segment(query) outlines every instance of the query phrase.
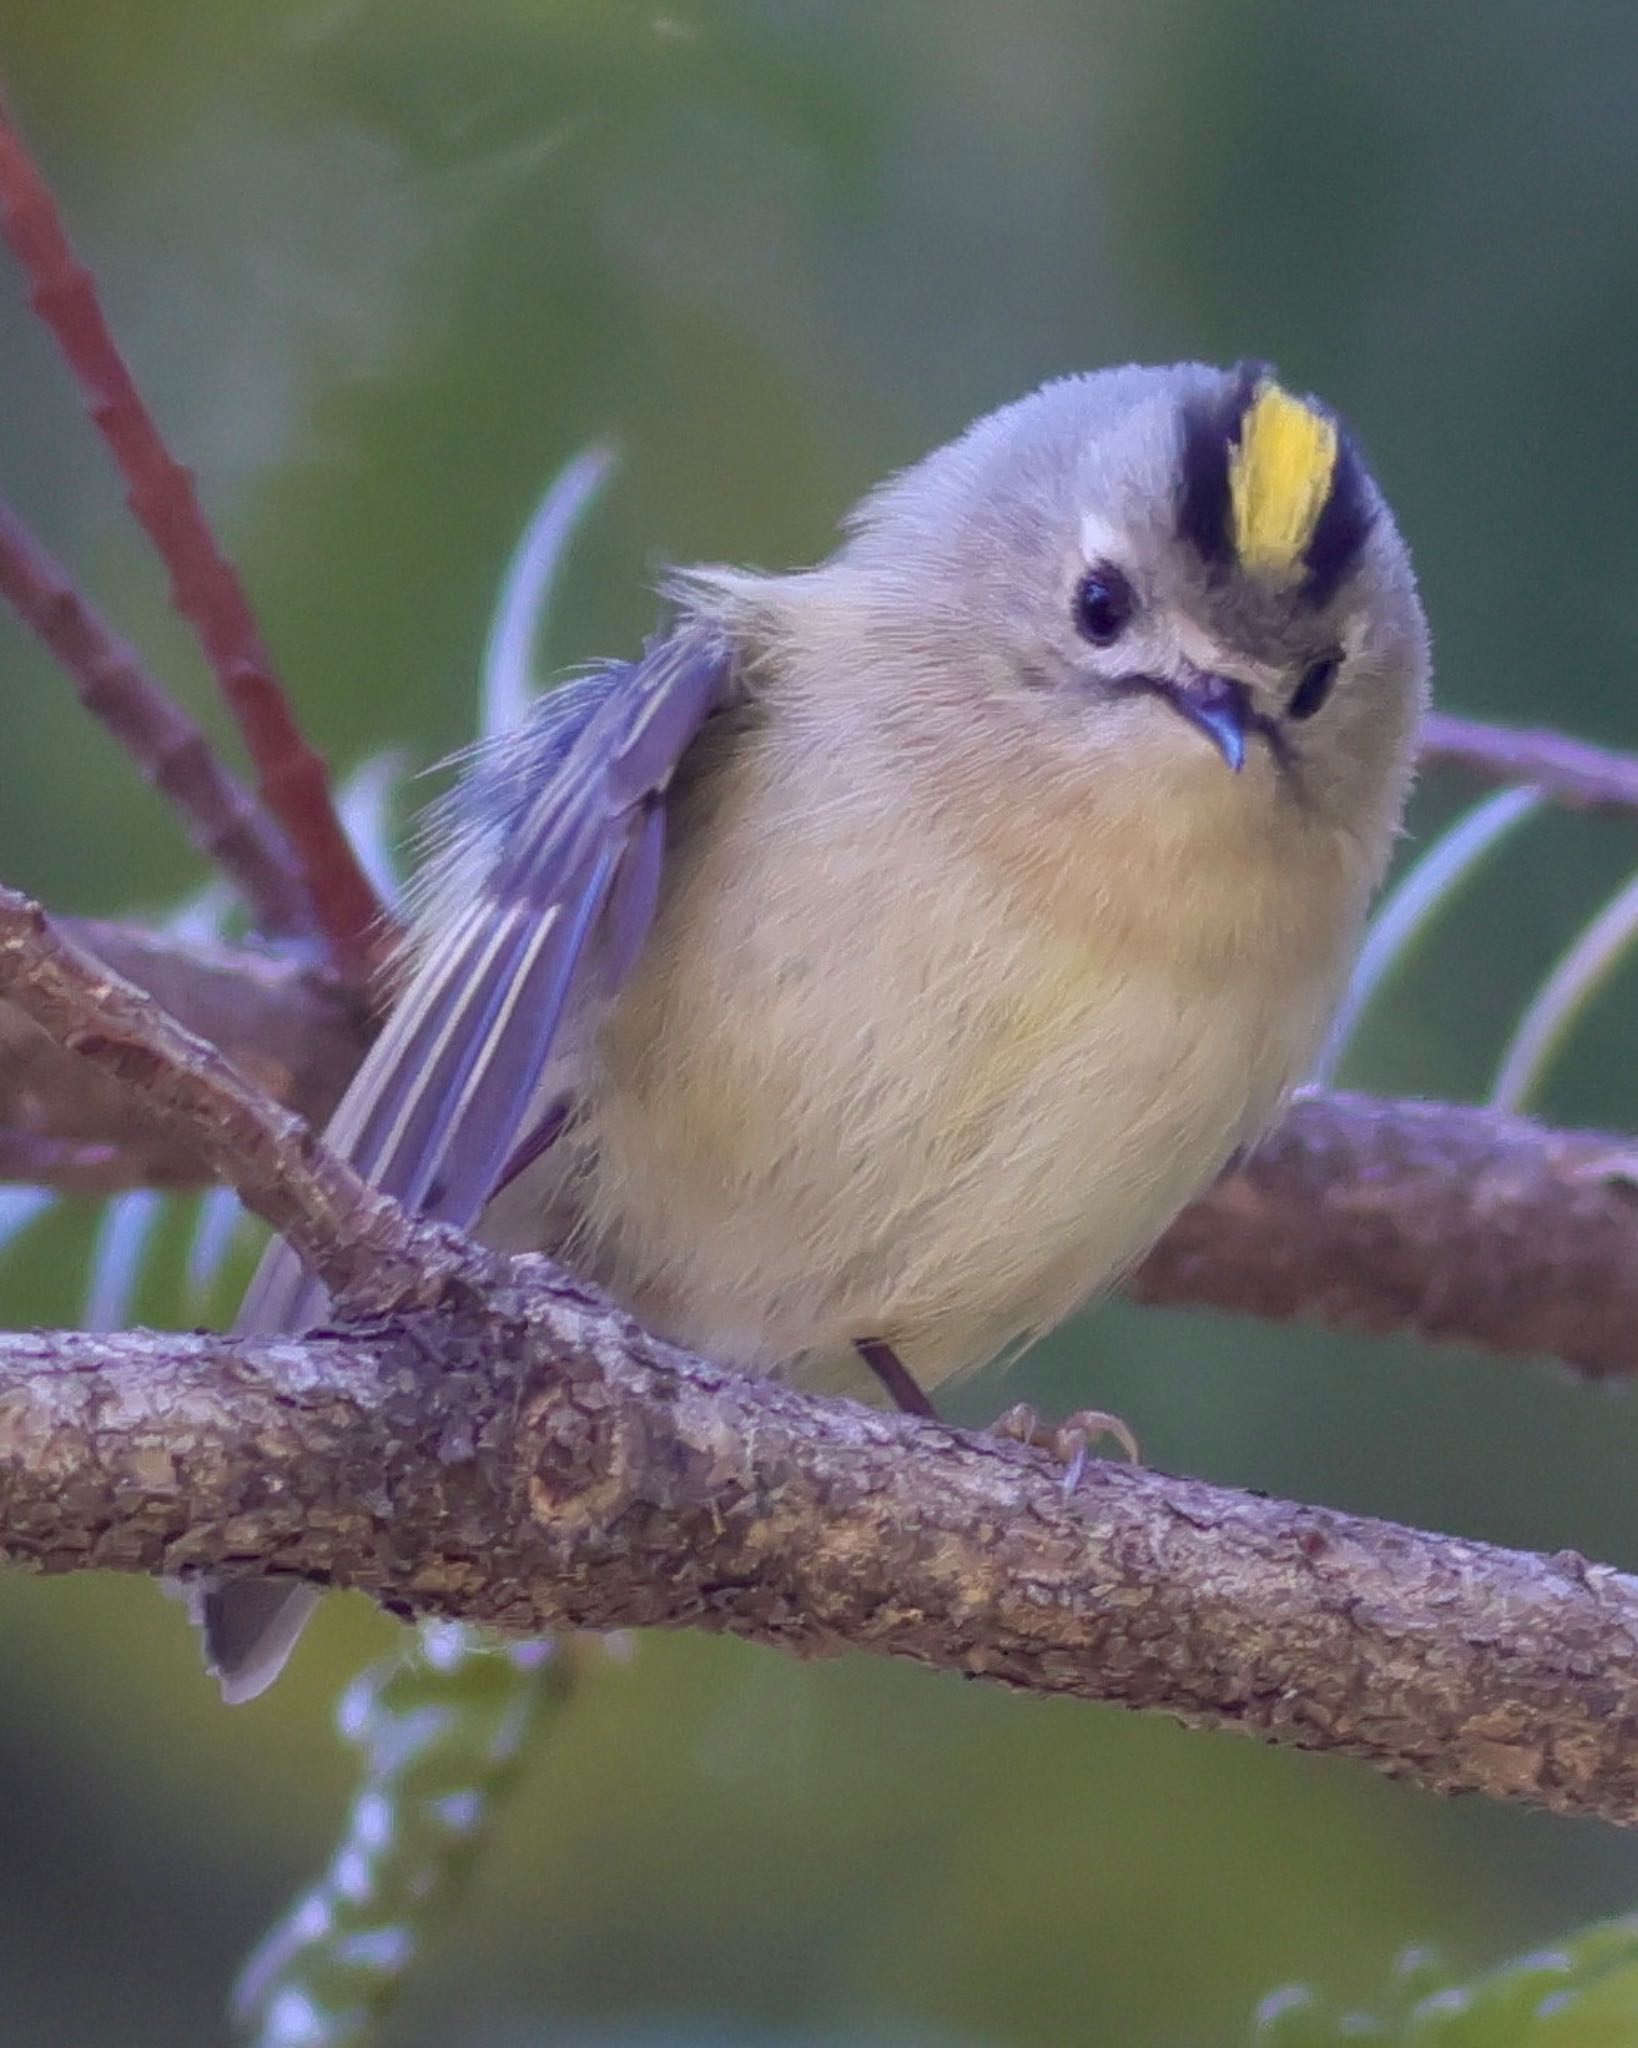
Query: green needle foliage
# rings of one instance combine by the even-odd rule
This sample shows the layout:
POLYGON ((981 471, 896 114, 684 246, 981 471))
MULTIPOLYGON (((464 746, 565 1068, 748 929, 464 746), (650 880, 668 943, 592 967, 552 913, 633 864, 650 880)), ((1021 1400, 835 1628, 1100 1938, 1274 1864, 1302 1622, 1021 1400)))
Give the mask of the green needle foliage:
POLYGON ((1638 878, 1633 879, 1575 936, 1530 1003, 1500 1061, 1491 1099, 1494 1107, 1511 1112, 1522 1111, 1565 1046, 1578 1022, 1638 942, 1638 878))
POLYGON ((238 2027, 255 2048, 361 2048, 376 2038, 429 1933, 453 1911, 475 1861, 521 1772, 531 1740, 555 1720, 573 1690, 573 1659, 559 1643, 499 1644, 456 1624, 428 1624, 410 1657, 396 1656, 364 1673, 343 1695, 337 1715, 341 1734, 361 1751, 364 1772, 340 1841, 327 1871, 265 1938, 241 1976, 234 2006, 238 2027))
POLYGON ((1557 1947, 1521 1956, 1464 1985, 1452 1982, 1432 1951, 1408 1950, 1396 1968, 1383 2012, 1337 2011, 1308 1986, 1289 1986, 1271 1995, 1258 2010, 1251 2033, 1251 2048, 1347 2048, 1347 2044, 1376 2043, 1381 2048, 1629 2048, 1638 2037, 1638 1914, 1593 1925, 1557 1947))

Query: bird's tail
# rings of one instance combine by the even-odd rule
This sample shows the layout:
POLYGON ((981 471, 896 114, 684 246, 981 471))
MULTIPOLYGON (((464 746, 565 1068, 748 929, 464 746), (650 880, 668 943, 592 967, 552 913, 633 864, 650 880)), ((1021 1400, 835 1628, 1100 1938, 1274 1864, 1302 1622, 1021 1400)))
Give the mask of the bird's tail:
POLYGON ((238 1577, 200 1581, 189 1589, 192 1617, 200 1628, 207 1665, 220 1684, 223 1700, 232 1706, 256 1697, 278 1678, 321 1594, 309 1584, 268 1577, 238 1577))

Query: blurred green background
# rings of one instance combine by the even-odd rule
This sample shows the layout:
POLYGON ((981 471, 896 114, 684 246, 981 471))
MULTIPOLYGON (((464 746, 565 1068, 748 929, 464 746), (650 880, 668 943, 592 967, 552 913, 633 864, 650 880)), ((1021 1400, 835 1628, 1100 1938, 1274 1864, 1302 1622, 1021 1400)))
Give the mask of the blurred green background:
MULTIPOLYGON (((593 437, 618 441, 622 471, 576 553, 553 653, 629 652, 654 615, 647 589, 667 559, 809 560, 862 487, 1044 375, 1129 357, 1266 355, 1349 413, 1413 541, 1435 627, 1445 705, 1638 745, 1638 411, 1631 394, 1638 307, 1638 13, 1624 5, 1225 0, 783 0, 461 0, 5 0, 0 68, 145 385, 239 557, 310 726, 341 766, 392 743, 423 764, 471 735, 475 668, 500 567, 547 475, 593 437)), ((862 1660, 806 1668, 723 1642, 655 1638, 583 1699, 539 1758, 459 1927, 439 1948, 396 2038, 409 2047, 1057 2048, 1078 2041, 1188 2048, 1236 2042, 1259 1995, 1293 1975, 1368 1997, 1403 1942, 1434 1939, 1469 1966, 1638 1898, 1638 1843, 1596 1827, 1431 1800, 1346 1768, 1074 1705, 1033 1703, 862 1660)), ((349 1777, 329 1724, 338 1683, 393 1635, 361 1602, 332 1601, 288 1681, 255 1707, 226 1713, 200 1675, 181 1614, 144 1583, 0 1582, 0 2029, 6 2044, 211 2044, 234 1961, 325 1853, 349 1777)), ((1160 1465, 1491 1538, 1638 1564, 1635 1402, 1538 1367, 1110 1304, 962 1404, 978 1420, 1014 1398, 1117 1409, 1160 1465)), ((1347 1077, 1381 1089, 1478 1095, 1531 987, 1632 861, 1630 824, 1559 817, 1530 825, 1372 1017, 1347 1077)), ((172 826, 20 633, 0 618, 0 872, 65 908, 114 912, 167 903, 198 878, 172 826)), ((209 692, 63 375, 0 264, 0 482, 205 716, 209 692)), ((1541 1103, 1556 1118, 1633 1126, 1633 974, 1607 993, 1541 1103)), ((72 1320, 92 1219, 59 1214, 0 1264, 0 1314, 72 1320)), ((1441 782, 1417 800, 1423 841, 1466 793, 1441 782)))

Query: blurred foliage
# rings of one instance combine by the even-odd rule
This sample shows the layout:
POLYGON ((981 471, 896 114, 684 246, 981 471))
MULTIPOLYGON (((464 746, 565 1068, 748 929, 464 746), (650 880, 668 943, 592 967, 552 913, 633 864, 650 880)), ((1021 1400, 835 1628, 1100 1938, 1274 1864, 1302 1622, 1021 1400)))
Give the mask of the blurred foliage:
POLYGON ((339 1732, 361 1752, 363 1771, 340 1843, 325 1873, 265 1938, 239 1977, 234 2016, 257 2048, 358 2048, 374 2039, 419 1955, 424 1933, 449 1916, 532 1745, 572 1693, 575 1662, 590 1653, 591 1645, 487 1643, 478 1632, 448 1623, 424 1625, 414 1649, 385 1659, 347 1687, 338 1710, 339 1732))
MULTIPOLYGON (((391 747, 423 766, 470 736, 495 583, 546 478, 593 441, 618 445, 621 470, 577 545, 553 624, 555 658, 629 652, 653 617, 648 590, 667 558, 811 559, 859 489, 1044 374, 1124 357, 1267 355, 1348 412, 1395 501, 1422 568, 1450 705, 1637 745, 1631 337, 1638 319, 1638 15, 1598 0, 1419 7, 1410 0, 1009 0, 681 0, 278 0, 7 0, 0 67, 142 378, 231 541, 314 733, 342 767, 391 747)), ((1435 1942, 1464 1973, 1638 1898, 1638 1844, 1548 1817, 1433 1803, 1353 1769, 857 1660, 800 1668, 742 1644, 654 1638, 553 1728, 394 2038, 410 2048, 901 2048, 1225 2048, 1271 1983, 1319 1984, 1327 2013, 1370 2007, 1405 1944, 1435 1942)), ((263 1702, 228 1715, 200 1677, 181 1615, 143 1584, 0 1581, 0 1965, 7 2045, 216 2043, 236 1961, 325 1855, 349 1776, 328 1724, 341 1683, 397 1637, 363 1602, 331 1601, 288 1678, 263 1702)), ((1015 1398, 1120 1411, 1162 1465, 1516 1543, 1638 1561, 1633 1401, 1549 1370, 1110 1303, 961 1401, 980 1420, 1015 1398)), ((1356 1085, 1479 1096, 1531 992, 1633 865, 1630 823, 1551 816, 1510 837, 1384 989, 1342 1071, 1356 1085)), ((0 871, 71 909, 117 911, 175 902, 201 878, 168 822, 24 640, 0 619, 0 871)), ((0 482, 218 731, 199 670, 61 373, 0 265, 0 482)), ((1555 1117, 1632 1128, 1632 963, 1607 984, 1538 1094, 1555 1117)), ((36 1221, 0 1273, 6 1319, 74 1319, 97 1218, 68 1206, 36 1221)), ((1441 779, 1417 804, 1421 849, 1473 796, 1441 779)), ((161 1321, 200 1311, 155 1280, 136 1305, 161 1321)), ((190 1218, 161 1221, 163 1265, 181 1271, 190 1218)))
POLYGON ((1337 2010, 1307 1987, 1288 1987, 1264 2000, 1253 2027, 1252 2048, 1347 2048, 1350 2043, 1377 2043, 1379 2048, 1628 2048, 1638 2036, 1638 1918, 1629 1916, 1595 1925, 1561 1944, 1514 1959, 1467 1984, 1452 1983, 1434 1951, 1409 1949, 1396 1961, 1387 2007, 1379 2013, 1337 2010))

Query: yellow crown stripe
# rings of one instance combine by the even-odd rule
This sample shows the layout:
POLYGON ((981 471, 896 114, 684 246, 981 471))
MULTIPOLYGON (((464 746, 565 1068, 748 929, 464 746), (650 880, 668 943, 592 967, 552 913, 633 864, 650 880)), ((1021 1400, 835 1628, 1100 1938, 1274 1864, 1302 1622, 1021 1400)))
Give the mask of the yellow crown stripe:
POLYGON ((1339 447, 1336 424, 1266 379, 1242 418, 1239 445, 1231 452, 1229 479, 1232 530, 1236 555, 1246 567, 1267 573, 1291 572, 1310 543, 1331 490, 1339 447))

